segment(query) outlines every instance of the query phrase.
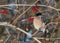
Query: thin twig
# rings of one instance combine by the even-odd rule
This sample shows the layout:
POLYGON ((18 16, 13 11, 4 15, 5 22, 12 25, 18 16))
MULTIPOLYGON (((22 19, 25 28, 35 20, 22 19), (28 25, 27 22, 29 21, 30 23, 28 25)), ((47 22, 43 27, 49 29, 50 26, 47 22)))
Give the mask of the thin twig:
POLYGON ((5 39, 4 43, 6 43, 10 37, 11 36, 8 30, 8 28, 6 28, 6 30, 8 34, 8 38, 5 39))
POLYGON ((60 40, 60 38, 44 38, 36 37, 34 38, 41 39, 56 39, 60 40))
POLYGON ((35 37, 32 38, 38 42, 39 43, 43 43, 40 41, 35 37))
MULTIPOLYGON (((9 4, 7 5, 0 5, 0 7, 4 7, 13 5, 14 6, 28 6, 33 7, 31 6, 36 6, 35 4, 29 5, 31 4, 10 4, 12 5, 9 4)), ((55 8, 51 6, 43 5, 37 4, 37 6, 38 6, 47 7, 55 10, 60 11, 60 9, 55 8)))
POLYGON ((38 32, 37 30, 35 33, 34 32, 32 36, 36 35, 38 32))

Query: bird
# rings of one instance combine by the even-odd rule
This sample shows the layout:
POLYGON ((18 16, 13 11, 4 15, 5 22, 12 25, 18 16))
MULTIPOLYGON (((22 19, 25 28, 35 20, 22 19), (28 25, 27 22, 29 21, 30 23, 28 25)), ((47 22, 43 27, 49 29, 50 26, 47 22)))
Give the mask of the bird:
POLYGON ((23 20, 21 21, 30 21, 28 22, 32 21, 34 27, 37 31, 41 30, 44 34, 45 30, 45 23, 43 23, 42 19, 42 15, 41 17, 42 13, 38 12, 40 13, 35 14, 35 17, 31 17, 23 20))

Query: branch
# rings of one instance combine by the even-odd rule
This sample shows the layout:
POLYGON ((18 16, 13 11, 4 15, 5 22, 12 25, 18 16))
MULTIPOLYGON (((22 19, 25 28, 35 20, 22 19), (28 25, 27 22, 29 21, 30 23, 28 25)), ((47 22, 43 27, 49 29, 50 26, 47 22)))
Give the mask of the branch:
POLYGON ((60 40, 60 38, 44 38, 36 37, 34 38, 41 39, 55 39, 60 40))
MULTIPOLYGON (((36 6, 35 4, 30 5, 32 4, 10 4, 12 5, 9 4, 7 5, 0 5, 0 7, 4 7, 13 5, 14 6, 28 6, 33 7, 31 6, 36 6)), ((55 7, 45 5, 37 4, 37 7, 38 6, 47 7, 55 10, 60 11, 60 9, 54 8, 55 7)))
POLYGON ((37 38, 33 37, 33 39, 37 41, 39 43, 41 43, 37 38))
POLYGON ((60 22, 51 22, 46 25, 44 26, 46 27, 50 25, 51 24, 56 24, 60 23, 60 22))

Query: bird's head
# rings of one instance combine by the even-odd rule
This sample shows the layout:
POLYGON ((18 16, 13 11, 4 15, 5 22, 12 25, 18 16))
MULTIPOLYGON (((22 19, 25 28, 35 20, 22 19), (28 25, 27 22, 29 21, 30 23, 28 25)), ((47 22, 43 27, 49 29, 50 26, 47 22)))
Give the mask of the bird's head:
POLYGON ((40 19, 42 17, 42 13, 39 13, 35 14, 35 17, 40 19))

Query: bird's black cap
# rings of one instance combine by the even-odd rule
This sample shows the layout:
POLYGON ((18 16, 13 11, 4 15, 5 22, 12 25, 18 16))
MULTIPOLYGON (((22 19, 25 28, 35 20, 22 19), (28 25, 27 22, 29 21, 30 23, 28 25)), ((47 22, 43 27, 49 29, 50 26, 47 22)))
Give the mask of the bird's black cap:
POLYGON ((42 14, 43 13, 39 13, 35 14, 35 16, 41 16, 42 14))

